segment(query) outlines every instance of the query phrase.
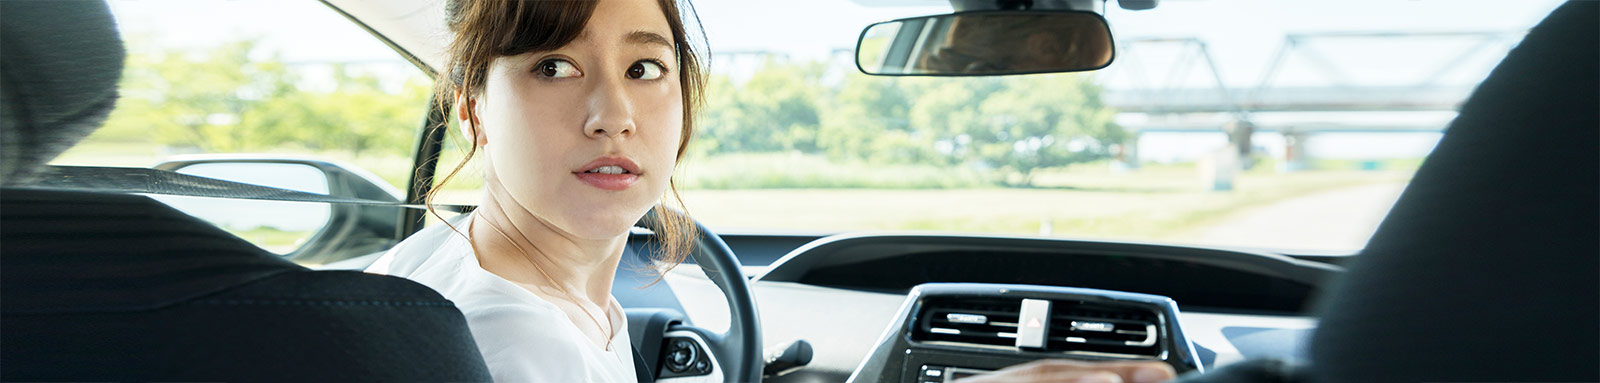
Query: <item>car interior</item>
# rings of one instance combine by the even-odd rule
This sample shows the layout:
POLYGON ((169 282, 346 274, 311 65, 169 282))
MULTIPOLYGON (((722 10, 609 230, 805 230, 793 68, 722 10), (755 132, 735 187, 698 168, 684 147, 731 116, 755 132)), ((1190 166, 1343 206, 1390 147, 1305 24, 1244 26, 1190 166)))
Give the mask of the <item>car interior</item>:
MULTIPOLYGON (((1474 90, 1361 252, 1353 257, 1290 255, 1250 249, 1120 241, 950 233, 783 233, 719 235, 703 223, 690 261, 660 278, 646 270, 655 258, 650 216, 633 231, 612 293, 626 310, 640 382, 947 382, 1039 359, 1161 361, 1189 382, 1600 381, 1600 40, 1600 1, 1568 1, 1535 26, 1474 90)), ((334 161, 304 160, 331 180, 319 193, 264 186, 203 169, 208 165, 261 159, 188 156, 148 168, 56 166, 46 163, 104 124, 116 98, 126 52, 107 3, 99 1, 0 1, 3 30, 3 172, 0 213, 0 381, 491 381, 460 310, 441 294, 407 279, 361 272, 385 249, 424 226, 426 182, 401 191, 334 161), (291 257, 268 251, 162 200, 169 195, 306 202, 335 206, 331 225, 291 257), (293 257, 320 257, 316 269, 294 263, 293 257)), ((958 41, 917 35, 906 24, 961 28, 1053 14, 1106 34, 1081 46, 1112 48, 1116 21, 1072 6, 1077 2, 960 0, 955 13, 889 21, 898 31, 882 62, 856 65, 863 72, 894 76, 994 76, 1115 68, 1117 56, 1043 64, 1020 60, 955 63, 958 41)), ((407 30, 380 1, 322 1, 424 69, 437 64, 421 49, 426 32, 407 30)), ((437 172, 445 128, 423 130, 411 170, 423 180, 437 172)), ((1156 7, 1153 1, 1121 1, 1123 8, 1156 7)), ((443 125, 444 113, 429 113, 426 126, 443 125)))

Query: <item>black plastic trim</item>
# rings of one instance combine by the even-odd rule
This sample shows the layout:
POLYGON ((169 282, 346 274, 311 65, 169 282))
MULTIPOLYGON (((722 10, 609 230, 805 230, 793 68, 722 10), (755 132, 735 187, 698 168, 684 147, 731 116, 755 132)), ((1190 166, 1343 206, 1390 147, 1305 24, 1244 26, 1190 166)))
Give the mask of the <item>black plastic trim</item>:
POLYGON ((1068 239, 924 234, 860 234, 828 236, 791 251, 754 280, 790 282, 837 288, 902 293, 918 283, 949 282, 1025 283, 1029 284, 1095 288, 1174 296, 1188 305, 1289 314, 1298 314, 1309 308, 1310 297, 1328 280, 1343 271, 1342 267, 1269 253, 1244 250, 1068 239), (1171 283, 1151 285, 1145 290, 1127 287, 1139 279, 1160 278, 1161 272, 1175 277, 1222 278, 1232 284, 1181 286, 1182 280, 1161 279, 1171 283), (869 278, 873 268, 894 268, 918 267, 923 273, 897 275, 898 279, 869 278), (1255 304, 1232 306, 1218 302, 1227 294, 1258 296, 1273 299, 1251 300, 1255 304), (1015 262, 1027 272, 1009 276, 990 275, 1003 266, 993 262, 1015 262), (1056 279, 1048 267, 1062 267, 1062 278, 1081 273, 1074 279, 1056 279), (1152 273, 1131 271, 1149 266, 1152 273), (1125 272, 1131 273, 1123 277, 1107 274, 1125 272), (1083 267, 1104 268, 1101 272, 1083 267))

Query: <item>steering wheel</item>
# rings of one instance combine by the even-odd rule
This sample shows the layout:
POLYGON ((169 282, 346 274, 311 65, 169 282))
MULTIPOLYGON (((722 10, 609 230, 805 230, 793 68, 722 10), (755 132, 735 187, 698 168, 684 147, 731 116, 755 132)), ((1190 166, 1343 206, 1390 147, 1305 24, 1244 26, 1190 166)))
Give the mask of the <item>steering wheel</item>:
POLYGON ((691 222, 698 229, 698 235, 693 244, 690 255, 707 277, 720 289, 727 301, 731 317, 729 329, 724 333, 718 333, 692 326, 686 326, 680 329, 694 332, 704 338, 714 358, 722 368, 724 380, 728 382, 760 382, 765 361, 763 353, 760 322, 753 295, 748 284, 748 279, 742 272, 741 265, 733 252, 722 239, 699 222, 674 209, 652 209, 636 225, 659 233, 661 222, 657 214, 671 214, 677 220, 691 222))

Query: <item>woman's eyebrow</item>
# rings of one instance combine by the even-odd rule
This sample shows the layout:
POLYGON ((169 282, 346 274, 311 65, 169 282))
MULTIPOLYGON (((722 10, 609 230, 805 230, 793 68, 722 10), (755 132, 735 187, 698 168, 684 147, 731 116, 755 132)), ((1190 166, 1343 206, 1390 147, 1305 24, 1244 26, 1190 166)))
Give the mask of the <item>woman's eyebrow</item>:
POLYGON ((628 33, 624 38, 623 41, 636 44, 651 45, 659 45, 672 51, 674 47, 671 40, 657 33, 643 30, 637 30, 628 33))

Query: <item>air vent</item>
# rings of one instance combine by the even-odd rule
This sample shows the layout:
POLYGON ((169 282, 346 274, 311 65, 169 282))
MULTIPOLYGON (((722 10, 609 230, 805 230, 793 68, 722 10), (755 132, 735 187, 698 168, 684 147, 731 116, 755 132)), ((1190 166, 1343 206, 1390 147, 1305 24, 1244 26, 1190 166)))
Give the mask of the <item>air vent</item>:
MULTIPOLYGON (((1109 354, 1148 357, 1161 355, 1163 348, 1159 341, 1161 330, 1155 310, 1069 300, 1052 300, 1050 321, 1045 348, 1031 351, 1109 354)), ((970 346, 1015 348, 1021 299, 930 297, 924 301, 911 337, 913 341, 930 342, 946 342, 970 346)))
POLYGON ((1071 302, 1056 301, 1053 308, 1046 349, 1050 351, 1069 352, 1089 352, 1149 356, 1159 356, 1163 349, 1159 343, 1160 328, 1156 313, 1150 310, 1071 302))
POLYGON ((1020 299, 930 299, 924 301, 922 310, 912 335, 913 340, 952 342, 975 345, 1006 347, 1014 347, 1017 328, 1017 320, 1020 308, 1020 299))

